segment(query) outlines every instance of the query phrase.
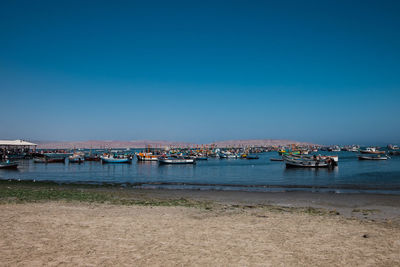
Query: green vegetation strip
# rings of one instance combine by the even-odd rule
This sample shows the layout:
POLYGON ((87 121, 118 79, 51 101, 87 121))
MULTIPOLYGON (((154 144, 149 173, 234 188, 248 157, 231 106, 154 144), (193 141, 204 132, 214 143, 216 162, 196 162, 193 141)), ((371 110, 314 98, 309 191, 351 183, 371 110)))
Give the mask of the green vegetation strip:
POLYGON ((313 215, 340 215, 336 210, 328 210, 309 207, 285 207, 270 205, 249 205, 221 204, 210 201, 199 201, 185 198, 165 199, 160 199, 149 197, 122 187, 117 185, 91 185, 69 184, 59 185, 55 183, 49 182, 17 181, 13 180, 9 181, 5 180, 0 180, 0 204, 13 203, 29 203, 36 202, 57 201, 95 203, 102 203, 120 205, 160 206, 174 206, 191 207, 209 210, 228 210, 232 209, 245 210, 257 209, 271 212, 286 213, 291 213, 295 212, 313 215))
POLYGON ((121 205, 163 206, 176 206, 193 207, 207 209, 211 209, 213 205, 213 202, 197 201, 184 198, 172 199, 147 199, 142 197, 139 199, 132 197, 127 197, 116 190, 96 191, 97 186, 84 186, 80 188, 75 185, 71 186, 67 185, 58 186, 58 185, 43 183, 38 183, 36 186, 29 182, 20 182, 20 183, 13 181, 8 182, 0 181, 0 203, 21 203, 34 202, 57 201, 74 201, 90 203, 103 203, 121 205))

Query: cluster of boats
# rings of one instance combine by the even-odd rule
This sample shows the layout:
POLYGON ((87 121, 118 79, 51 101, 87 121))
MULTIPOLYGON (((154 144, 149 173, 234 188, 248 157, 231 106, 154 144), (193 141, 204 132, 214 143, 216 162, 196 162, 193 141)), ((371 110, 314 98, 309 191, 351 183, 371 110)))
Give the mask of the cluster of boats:
MULTIPOLYGON (((301 151, 278 151, 282 158, 271 158, 270 161, 284 161, 287 167, 294 167, 317 168, 332 168, 338 165, 338 156, 308 155, 308 153, 304 153, 301 151)), ((361 154, 357 156, 359 160, 386 160, 391 157, 386 155, 386 151, 381 151, 374 147, 368 147, 365 149, 359 149, 359 147, 352 146, 354 147, 349 147, 346 151, 355 152, 356 150, 361 154)), ((391 151, 392 155, 400 155, 398 152, 398 147, 393 147, 391 151)), ((335 146, 329 151, 341 151, 339 146, 335 146)))
POLYGON ((35 163, 65 163, 67 157, 69 163, 76 163, 80 164, 86 161, 100 161, 104 163, 129 163, 132 161, 132 157, 123 155, 123 156, 114 155, 109 153, 101 155, 102 156, 96 155, 90 155, 92 154, 86 155, 82 152, 78 152, 71 155, 64 153, 47 153, 33 159, 35 163))
MULTIPOLYGON (((36 163, 63 163, 67 162, 80 164, 86 161, 96 161, 104 163, 125 163, 130 164, 136 155, 138 162, 145 161, 154 161, 160 164, 194 164, 200 160, 208 160, 209 158, 230 159, 246 159, 250 160, 259 159, 259 156, 250 149, 230 148, 224 150, 217 148, 211 150, 203 149, 191 149, 185 148, 166 151, 147 148, 143 151, 132 154, 126 154, 120 150, 98 151, 97 154, 90 153, 86 154, 82 151, 71 153, 63 151, 44 153, 35 153, 33 160, 36 163)), ((282 147, 276 150, 280 157, 278 158, 270 158, 271 161, 283 161, 287 167, 318 168, 332 168, 338 165, 338 155, 318 155, 312 152, 318 152, 318 149, 313 147, 309 148, 286 149, 282 147)), ((386 160, 390 157, 386 154, 395 155, 400 155, 399 147, 390 145, 387 151, 380 150, 375 147, 369 147, 362 149, 358 146, 353 145, 347 147, 331 146, 328 150, 332 152, 337 151, 343 151, 360 152, 357 156, 359 160, 386 160)), ((11 161, 6 158, 8 160, 0 161, 0 169, 14 169, 18 167, 18 162, 11 161)))

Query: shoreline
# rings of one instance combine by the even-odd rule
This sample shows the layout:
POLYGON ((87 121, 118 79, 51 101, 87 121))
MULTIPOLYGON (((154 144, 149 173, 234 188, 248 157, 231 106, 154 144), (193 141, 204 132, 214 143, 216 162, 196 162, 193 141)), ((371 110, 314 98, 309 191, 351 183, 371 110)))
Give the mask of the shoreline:
POLYGON ((189 202, 191 206, 223 206, 255 208, 260 207, 279 207, 293 209, 303 209, 310 208, 323 211, 327 213, 336 213, 346 218, 354 218, 363 220, 382 221, 390 221, 400 224, 400 195, 380 194, 315 192, 299 191, 277 192, 261 192, 214 190, 206 190, 151 188, 136 188, 113 184, 100 185, 86 184, 60 184, 53 182, 42 182, 7 180, 0 180, 0 201, 23 202, 32 202, 52 200, 75 200, 85 202, 94 202, 119 204, 140 205, 147 201, 147 205, 167 205, 186 206, 189 202), (31 195, 35 191, 38 195, 31 195))
POLYGON ((400 196, 378 195, 314 193, 308 192, 257 192, 154 189, 137 189, 118 186, 58 185, 53 183, 5 181, 0 181, 0 256, 4 265, 40 266, 45 265, 94 266, 161 266, 191 265, 220 266, 299 266, 356 266, 360 265, 381 266, 396 266, 400 264, 400 196))

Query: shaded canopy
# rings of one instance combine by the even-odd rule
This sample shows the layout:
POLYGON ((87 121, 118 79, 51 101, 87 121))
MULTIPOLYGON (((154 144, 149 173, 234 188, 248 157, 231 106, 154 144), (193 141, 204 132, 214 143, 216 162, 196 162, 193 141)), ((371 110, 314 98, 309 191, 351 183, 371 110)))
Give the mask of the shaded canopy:
POLYGON ((37 144, 36 144, 22 140, 0 140, 0 146, 37 146, 37 144))

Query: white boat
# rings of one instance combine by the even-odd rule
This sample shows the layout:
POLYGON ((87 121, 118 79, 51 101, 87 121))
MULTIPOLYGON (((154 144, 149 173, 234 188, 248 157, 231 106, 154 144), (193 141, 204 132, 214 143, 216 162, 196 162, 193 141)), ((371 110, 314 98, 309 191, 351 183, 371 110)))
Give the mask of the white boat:
POLYGON ((84 159, 84 154, 82 153, 74 153, 73 155, 68 157, 69 163, 79 163, 79 164, 84 162, 85 158, 84 159))
POLYGON ((365 154, 382 154, 386 153, 384 151, 380 151, 378 150, 374 147, 368 147, 364 150, 360 150, 360 153, 365 154))
POLYGON ((359 152, 359 147, 357 146, 353 146, 349 148, 348 151, 353 152, 359 152))
POLYGON ((334 146, 329 148, 328 151, 335 152, 340 152, 341 150, 342 149, 338 146, 336 145, 334 146))
POLYGON ((224 153, 219 153, 218 156, 219 154, 219 158, 223 159, 227 158, 227 155, 224 153))
POLYGON ((159 163, 162 164, 194 164, 196 163, 195 159, 191 158, 164 158, 160 157, 158 160, 159 163))
POLYGON ((358 158, 360 160, 387 160, 388 158, 389 157, 379 155, 375 156, 365 156, 359 155, 358 158))
POLYGON ((108 155, 104 156, 100 156, 102 163, 131 163, 132 160, 130 158, 124 157, 115 157, 112 155, 108 155))
POLYGON ((399 146, 397 145, 391 145, 391 144, 387 146, 388 150, 399 150, 399 146))
POLYGON ((306 156, 308 157, 303 156, 293 157, 294 156, 283 155, 283 159, 286 165, 287 168, 291 167, 312 168, 326 168, 330 167, 330 168, 335 166, 335 161, 333 158, 326 156, 318 156, 314 157, 306 156))

